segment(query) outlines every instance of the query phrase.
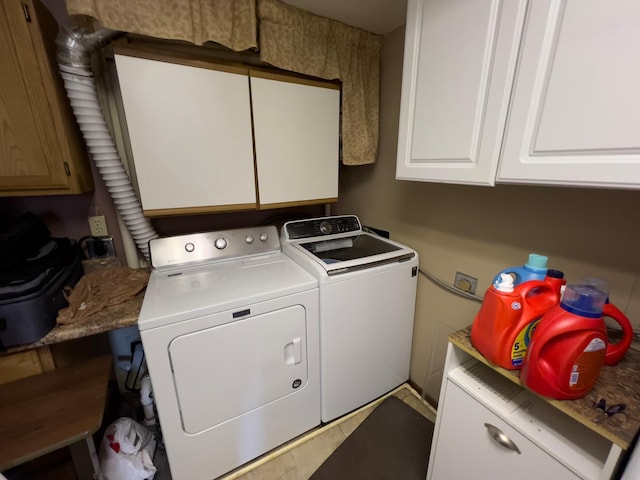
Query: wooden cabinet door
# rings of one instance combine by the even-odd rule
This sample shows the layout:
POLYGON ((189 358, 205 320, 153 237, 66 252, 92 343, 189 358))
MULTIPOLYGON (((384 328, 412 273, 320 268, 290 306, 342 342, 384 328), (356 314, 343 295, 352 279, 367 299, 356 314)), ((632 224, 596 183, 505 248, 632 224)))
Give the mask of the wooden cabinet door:
POLYGON ((340 91, 338 86, 251 70, 251 87, 259 200, 262 209, 306 203, 326 203, 336 201, 338 196, 340 91))
POLYGON ((219 210, 239 210, 256 208, 256 194, 248 75, 246 69, 229 67, 225 70, 216 70, 212 64, 184 64, 163 60, 116 54, 115 59, 135 168, 143 208, 147 216, 207 212, 219 210))
POLYGON ((487 185, 493 185, 495 177, 511 88, 527 4, 526 0, 409 0, 406 29, 396 179, 487 185))
POLYGON ((17 0, 7 0, 0 4, 0 103, 0 195, 6 192, 21 190, 25 192, 43 190, 66 190, 69 186, 69 178, 66 173, 64 161, 56 133, 50 102, 38 58, 34 50, 28 23, 23 12, 23 3, 17 0))
POLYGON ((640 7, 638 0, 617 0, 608 2, 597 0, 535 0, 530 6, 498 176, 498 182, 634 188, 640 187, 640 7))

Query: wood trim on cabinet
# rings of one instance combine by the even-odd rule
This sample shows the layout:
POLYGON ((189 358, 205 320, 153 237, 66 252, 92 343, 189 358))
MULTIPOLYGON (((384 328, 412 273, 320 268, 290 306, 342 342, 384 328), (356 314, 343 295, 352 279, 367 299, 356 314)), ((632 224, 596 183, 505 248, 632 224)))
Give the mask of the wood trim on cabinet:
POLYGON ((332 203, 336 203, 338 200, 337 196, 336 198, 331 198, 317 199, 297 201, 266 204, 261 204, 259 207, 260 210, 272 209, 290 207, 294 207, 310 205, 314 205, 332 203))
MULTIPOLYGON (((87 148, 69 101, 63 81, 58 71, 56 39, 60 29, 57 21, 41 1, 33 1, 32 17, 35 13, 41 32, 40 36, 33 32, 32 37, 37 36, 37 40, 46 56, 38 55, 42 73, 48 79, 44 83, 45 91, 54 106, 51 110, 53 118, 53 126, 56 130, 63 156, 59 161, 66 163, 69 173, 70 193, 82 193, 94 190, 94 183, 87 148)), ((36 51, 41 48, 38 44, 36 51)))
POLYGON ((156 217, 178 215, 193 215, 209 213, 228 212, 251 210, 257 210, 257 204, 253 203, 249 203, 247 204, 219 205, 192 207, 176 208, 158 209, 144 210, 143 212, 145 217, 156 217))
POLYGON ((249 74, 251 77, 260 78, 279 81, 306 85, 337 90, 341 90, 341 85, 335 81, 327 80, 317 80, 312 78, 300 76, 292 74, 286 74, 253 67, 249 67, 249 74))
POLYGON ((147 59, 224 71, 231 73, 247 74, 256 77, 333 89, 340 90, 342 82, 338 79, 327 80, 286 70, 278 69, 274 67, 255 65, 216 57, 216 50, 190 45, 177 44, 173 42, 160 42, 149 39, 128 36, 112 42, 113 53, 147 59))
POLYGON ((144 43, 132 45, 120 42, 114 42, 113 49, 114 54, 129 56, 144 59, 152 60, 181 65, 195 67, 244 75, 248 75, 249 68, 245 65, 215 60, 204 56, 199 56, 170 50, 166 48, 160 48, 154 45, 144 43))
POLYGON ((9 23, 7 34, 17 57, 29 103, 24 110, 24 114, 33 118, 34 128, 32 132, 35 144, 40 144, 44 152, 44 157, 30 159, 47 167, 47 174, 30 175, 17 173, 3 178, 3 184, 0 188, 0 196, 22 196, 76 194, 92 190, 94 186, 87 151, 74 117, 57 66, 55 40, 59 30, 58 22, 40 1, 24 0, 24 7, 29 10, 31 22, 24 19, 23 6, 20 2, 6 2, 3 15, 9 23))

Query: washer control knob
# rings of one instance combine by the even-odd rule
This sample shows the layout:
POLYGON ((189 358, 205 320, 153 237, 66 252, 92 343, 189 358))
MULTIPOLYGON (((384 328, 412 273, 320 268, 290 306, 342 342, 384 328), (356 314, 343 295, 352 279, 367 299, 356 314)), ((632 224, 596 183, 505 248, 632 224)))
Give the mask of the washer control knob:
POLYGON ((259 237, 260 241, 265 242, 266 240, 267 242, 268 236, 265 232, 261 233, 259 237))
POLYGON ((332 231, 332 225, 327 221, 323 221, 320 225, 320 229, 321 233, 326 234, 330 234, 332 231))
POLYGON ((228 243, 226 239, 223 237, 221 237, 216 239, 214 244, 217 249, 221 250, 227 247, 228 243))
POLYGON ((189 242, 190 243, 185 244, 185 250, 190 253, 194 251, 195 247, 193 243, 189 242))
POLYGON ((245 239, 245 242, 248 244, 252 244, 254 240, 253 236, 251 235, 247 235, 245 239))

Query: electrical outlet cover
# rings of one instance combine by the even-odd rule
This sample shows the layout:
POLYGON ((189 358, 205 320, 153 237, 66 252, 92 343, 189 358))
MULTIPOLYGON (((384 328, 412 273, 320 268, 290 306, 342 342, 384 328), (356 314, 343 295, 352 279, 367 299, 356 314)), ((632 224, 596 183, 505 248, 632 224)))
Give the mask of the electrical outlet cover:
POLYGON ((104 237, 108 235, 108 232, 106 222, 104 215, 99 215, 97 216, 92 216, 88 218, 90 229, 91 235, 95 237, 104 237))
POLYGON ((87 239, 85 243, 86 247, 86 254, 88 258, 98 258, 111 257, 115 256, 115 251, 112 237, 107 237, 103 238, 91 238, 87 239))
POLYGON ((455 278, 454 285, 458 289, 471 294, 475 294, 477 287, 477 279, 469 275, 460 272, 456 272, 455 278))

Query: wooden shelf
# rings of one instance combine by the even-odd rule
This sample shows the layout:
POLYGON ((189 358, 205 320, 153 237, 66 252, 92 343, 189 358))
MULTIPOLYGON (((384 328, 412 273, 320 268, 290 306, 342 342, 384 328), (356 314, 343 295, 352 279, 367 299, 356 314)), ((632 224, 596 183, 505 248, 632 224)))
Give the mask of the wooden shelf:
MULTIPOLYGON (((640 385, 637 380, 637 373, 640 369, 640 352, 630 349, 620 363, 615 366, 604 366, 594 388, 583 399, 571 400, 557 400, 543 397, 547 402, 612 442, 623 449, 627 449, 640 429, 640 385), (600 411, 593 409, 594 402, 602 398, 606 399, 607 405, 622 403, 626 404, 625 412, 611 417, 600 423, 594 423, 594 419, 600 411)), ((471 326, 449 335, 449 341, 454 345, 512 381, 526 388, 519 379, 519 370, 509 370, 493 365, 479 352, 471 344, 470 336, 471 326)))
POLYGON ((111 357, 109 355, 92 358, 82 363, 62 368, 9 383, 0 386, 0 472, 63 447, 71 445, 92 435, 101 425, 106 398, 108 379, 112 368, 111 357))

